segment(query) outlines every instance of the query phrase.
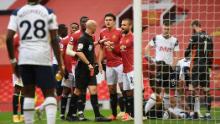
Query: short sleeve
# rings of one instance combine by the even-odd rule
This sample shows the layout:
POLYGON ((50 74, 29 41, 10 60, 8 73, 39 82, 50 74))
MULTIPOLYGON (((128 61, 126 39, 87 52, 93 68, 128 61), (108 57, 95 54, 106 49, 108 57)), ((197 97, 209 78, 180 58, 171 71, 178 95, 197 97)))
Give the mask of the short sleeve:
POLYGON ((9 24, 8 25, 8 29, 12 30, 16 32, 17 30, 17 16, 13 14, 10 16, 9 24))
POLYGON ((58 29, 57 18, 55 14, 54 13, 50 13, 49 16, 48 25, 49 23, 49 30, 54 30, 58 29))
POLYGON ((179 43, 177 39, 174 45, 174 51, 179 51, 179 43))
POLYGON ((155 47, 156 45, 156 37, 155 37, 148 43, 151 47, 155 47))
POLYGON ((77 52, 83 52, 83 50, 85 46, 85 41, 84 43, 82 38, 81 37, 78 41, 77 50, 77 52))

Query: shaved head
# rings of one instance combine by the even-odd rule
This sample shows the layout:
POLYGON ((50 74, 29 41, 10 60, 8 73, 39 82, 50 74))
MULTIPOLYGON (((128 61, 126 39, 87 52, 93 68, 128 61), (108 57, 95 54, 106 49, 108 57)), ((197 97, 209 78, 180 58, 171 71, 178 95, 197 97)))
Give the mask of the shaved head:
POLYGON ((92 33, 93 35, 95 33, 97 25, 96 21, 92 20, 88 20, 86 23, 86 29, 92 33))
POLYGON ((86 28, 90 28, 90 27, 95 25, 96 27, 96 21, 92 20, 88 20, 86 23, 86 28))

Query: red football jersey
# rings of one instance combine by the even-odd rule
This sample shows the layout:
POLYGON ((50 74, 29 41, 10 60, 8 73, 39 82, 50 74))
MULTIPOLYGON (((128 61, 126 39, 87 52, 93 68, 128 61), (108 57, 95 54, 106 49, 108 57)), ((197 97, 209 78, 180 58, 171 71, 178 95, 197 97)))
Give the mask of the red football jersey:
POLYGON ((70 36, 65 36, 67 37, 62 38, 61 43, 62 45, 61 50, 63 51, 63 55, 64 63, 65 67, 69 73, 72 72, 72 57, 66 54, 66 49, 68 44, 70 40, 70 36))
POLYGON ((121 64, 122 64, 122 60, 120 54, 120 44, 121 34, 121 30, 115 28, 110 31, 106 28, 105 28, 101 31, 100 36, 100 40, 103 39, 107 39, 112 42, 114 42, 114 49, 112 50, 108 49, 104 47, 105 54, 107 62, 107 66, 111 67, 115 67, 121 64))
POLYGON ((124 45, 127 48, 122 49, 121 51, 123 66, 123 72, 126 73, 133 71, 133 63, 134 61, 133 56, 134 58, 133 49, 133 35, 134 34, 130 33, 126 35, 123 35, 120 42, 120 46, 124 45))
POLYGON ((19 45, 20 43, 19 42, 20 38, 19 40, 19 35, 17 34, 15 34, 14 39, 14 47, 15 57, 18 61, 19 49, 19 45))

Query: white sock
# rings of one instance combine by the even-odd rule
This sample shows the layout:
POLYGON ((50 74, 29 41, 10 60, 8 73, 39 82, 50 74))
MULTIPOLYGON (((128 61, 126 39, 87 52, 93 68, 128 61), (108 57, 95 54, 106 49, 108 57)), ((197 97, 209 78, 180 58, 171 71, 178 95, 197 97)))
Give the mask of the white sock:
POLYGON ((165 93, 164 94, 163 99, 164 105, 164 109, 168 109, 170 107, 169 94, 165 93))
POLYGON ((33 124, 34 122, 34 112, 35 108, 34 110, 35 103, 34 102, 34 98, 30 98, 26 97, 24 99, 24 107, 23 105, 24 113, 24 118, 25 124, 33 124))
POLYGON ((194 109, 195 110, 193 111, 198 113, 200 110, 200 100, 198 96, 196 97, 195 98, 194 109))
POLYGON ((147 104, 145 106, 145 113, 149 112, 152 107, 155 106, 156 102, 156 94, 154 93, 152 93, 148 101, 147 100, 147 104))
POLYGON ((47 120, 47 124, 55 124, 56 122, 56 118, 57 106, 57 102, 55 98, 56 97, 47 97, 45 100, 44 104, 46 112, 47 120))
POLYGON ((45 109, 45 101, 39 106, 39 110, 42 111, 45 109))
POLYGON ((193 116, 194 114, 194 112, 190 112, 190 116, 193 116))

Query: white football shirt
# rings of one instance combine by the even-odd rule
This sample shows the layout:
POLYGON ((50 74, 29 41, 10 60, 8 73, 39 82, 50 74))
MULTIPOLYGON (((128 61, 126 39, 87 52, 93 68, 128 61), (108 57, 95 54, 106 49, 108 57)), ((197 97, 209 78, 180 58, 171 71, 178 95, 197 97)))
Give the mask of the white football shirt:
POLYGON ((179 51, 179 46, 177 38, 176 38, 172 36, 169 38, 168 39, 164 38, 162 34, 158 35, 156 35, 149 43, 149 45, 155 48, 156 49, 156 53, 155 60, 158 61, 163 61, 167 64, 171 65, 173 62, 173 54, 175 51, 179 51))
POLYGON ((11 16, 10 19, 8 26, 8 29, 11 30, 18 32, 20 37, 20 41, 19 56, 19 60, 18 64, 21 65, 27 64, 32 65, 51 65, 51 48, 49 40, 50 38, 49 30, 53 30, 58 29, 56 18, 56 17, 52 10, 45 7, 39 4, 34 5, 30 5, 28 4, 23 6, 23 7, 19 9, 14 11, 11 16))

